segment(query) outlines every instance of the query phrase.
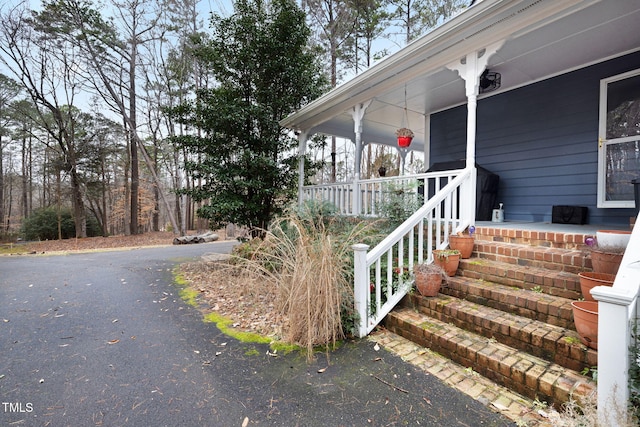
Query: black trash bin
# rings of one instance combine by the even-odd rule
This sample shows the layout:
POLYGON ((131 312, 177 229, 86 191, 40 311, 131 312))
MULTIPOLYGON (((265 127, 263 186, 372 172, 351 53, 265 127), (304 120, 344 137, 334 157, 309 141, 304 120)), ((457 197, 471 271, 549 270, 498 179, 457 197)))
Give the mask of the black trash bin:
MULTIPOLYGON (((476 210, 476 220, 481 221, 488 221, 492 220, 493 210, 496 206, 499 183, 499 176, 476 164, 477 173, 476 210)), ((455 161, 434 163, 426 172, 437 172, 441 171, 461 169, 465 168, 466 160, 459 160, 455 161)), ((435 192, 435 188, 431 182, 428 189, 428 196, 431 197, 435 192)))
POLYGON ((634 185, 634 196, 635 202, 636 216, 640 211, 640 179, 635 179, 630 182, 634 185))

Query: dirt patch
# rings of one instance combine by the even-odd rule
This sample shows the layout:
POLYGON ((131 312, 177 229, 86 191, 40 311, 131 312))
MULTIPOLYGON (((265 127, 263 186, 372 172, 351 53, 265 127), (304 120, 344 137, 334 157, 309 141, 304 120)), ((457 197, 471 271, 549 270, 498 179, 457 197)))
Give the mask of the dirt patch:
POLYGON ((263 281, 252 280, 245 276, 240 274, 239 270, 225 261, 201 261, 180 265, 180 271, 183 278, 188 281, 190 286, 200 292, 201 299, 205 304, 205 311, 214 312, 226 318, 232 319, 234 328, 244 332, 252 332, 262 336, 267 336, 277 340, 281 340, 283 324, 287 321, 278 314, 276 307, 276 296, 268 284, 263 281))

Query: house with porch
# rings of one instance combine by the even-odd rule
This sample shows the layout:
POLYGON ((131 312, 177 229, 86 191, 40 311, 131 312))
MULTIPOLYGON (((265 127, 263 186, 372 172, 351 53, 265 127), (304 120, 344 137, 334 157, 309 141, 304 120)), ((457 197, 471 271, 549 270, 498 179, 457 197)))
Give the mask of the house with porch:
MULTIPOLYGON (((630 219, 637 216, 633 180, 640 177, 640 1, 630 0, 478 0, 454 18, 283 120, 280 124, 298 133, 300 155, 306 152, 307 139, 317 133, 345 138, 355 145, 355 173, 352 181, 309 186, 304 184, 304 160, 300 160, 299 200, 320 199, 333 202, 341 213, 351 215, 377 215, 388 182, 417 182, 424 192, 423 205, 376 248, 355 245, 355 298, 362 322, 359 334, 364 337, 406 297, 393 272, 432 260, 432 250, 447 246, 448 234, 472 226, 506 247, 486 248, 493 261, 506 252, 515 254, 514 264, 539 268, 535 257, 544 259, 550 250, 564 251, 559 258, 579 258, 578 264, 557 266, 553 274, 540 272, 540 284, 559 274, 565 290, 569 274, 591 267, 588 257, 576 256, 584 250, 579 240, 593 231, 587 227, 629 229, 630 219), (403 159, 409 150, 423 151, 426 166, 456 164, 452 167, 417 175, 361 180, 362 149, 368 144, 397 145, 395 130, 401 127, 409 127, 415 135, 409 147, 398 147, 403 159), (477 173, 480 168, 500 177, 491 209, 502 203, 502 227, 518 224, 518 231, 496 231, 478 206, 483 193, 477 173), (539 224, 551 226, 553 206, 580 206, 588 211, 583 231, 578 224, 569 232, 540 231, 539 224), (533 259, 522 261, 523 251, 507 245, 524 243, 538 242, 533 259)), ((598 411, 604 425, 616 425, 616 420, 607 418, 628 399, 629 348, 640 279, 640 231, 635 228, 612 288, 598 287, 592 293, 599 302, 599 352, 586 352, 581 363, 598 362, 598 411)), ((541 367, 543 373, 531 379, 533 368, 516 374, 539 386, 529 394, 554 398, 554 382, 544 384, 550 365, 561 364, 560 356, 541 367)), ((482 373, 490 377, 506 376, 506 384, 519 389, 509 378, 517 367, 499 368, 502 374, 482 373)), ((549 290, 550 294, 569 300, 580 296, 549 290)), ((556 326, 571 329, 571 325, 559 322, 556 326)), ((538 346, 530 336, 528 348, 538 346)), ((486 244, 476 244, 478 254, 486 244)), ((555 347, 551 354, 565 351, 555 347)), ((505 341, 512 342, 507 331, 505 341)))

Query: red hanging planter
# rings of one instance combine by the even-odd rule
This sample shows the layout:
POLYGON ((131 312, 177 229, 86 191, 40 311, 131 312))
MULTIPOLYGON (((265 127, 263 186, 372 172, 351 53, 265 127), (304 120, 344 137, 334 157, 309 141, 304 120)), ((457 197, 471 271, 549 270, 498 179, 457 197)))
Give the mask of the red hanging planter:
POLYGON ((414 132, 407 128, 401 128, 396 131, 396 133, 398 146, 401 148, 405 148, 409 147, 411 143, 414 136, 414 132))
POLYGON ((401 148, 405 148, 409 147, 412 141, 412 137, 399 137, 397 138, 398 146, 401 148))

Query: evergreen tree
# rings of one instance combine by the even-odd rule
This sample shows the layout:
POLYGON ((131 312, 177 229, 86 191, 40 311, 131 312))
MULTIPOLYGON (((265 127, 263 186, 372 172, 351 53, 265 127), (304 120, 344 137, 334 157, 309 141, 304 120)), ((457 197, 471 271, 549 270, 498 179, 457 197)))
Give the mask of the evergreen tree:
POLYGON ((184 103, 174 111, 180 120, 194 131, 191 135, 174 137, 174 141, 200 160, 186 162, 186 169, 202 182, 202 186, 185 191, 197 201, 205 202, 198 211, 199 216, 209 219, 212 229, 231 222, 252 227, 266 228, 273 216, 280 213, 295 193, 297 180, 297 140, 279 125, 279 121, 320 94, 324 84, 316 59, 308 47, 310 32, 305 23, 305 16, 292 0, 275 0, 269 3, 258 0, 239 0, 235 5, 235 12, 231 17, 211 16, 212 37, 196 51, 196 56, 205 64, 217 83, 215 87, 198 90, 195 102, 184 103))

